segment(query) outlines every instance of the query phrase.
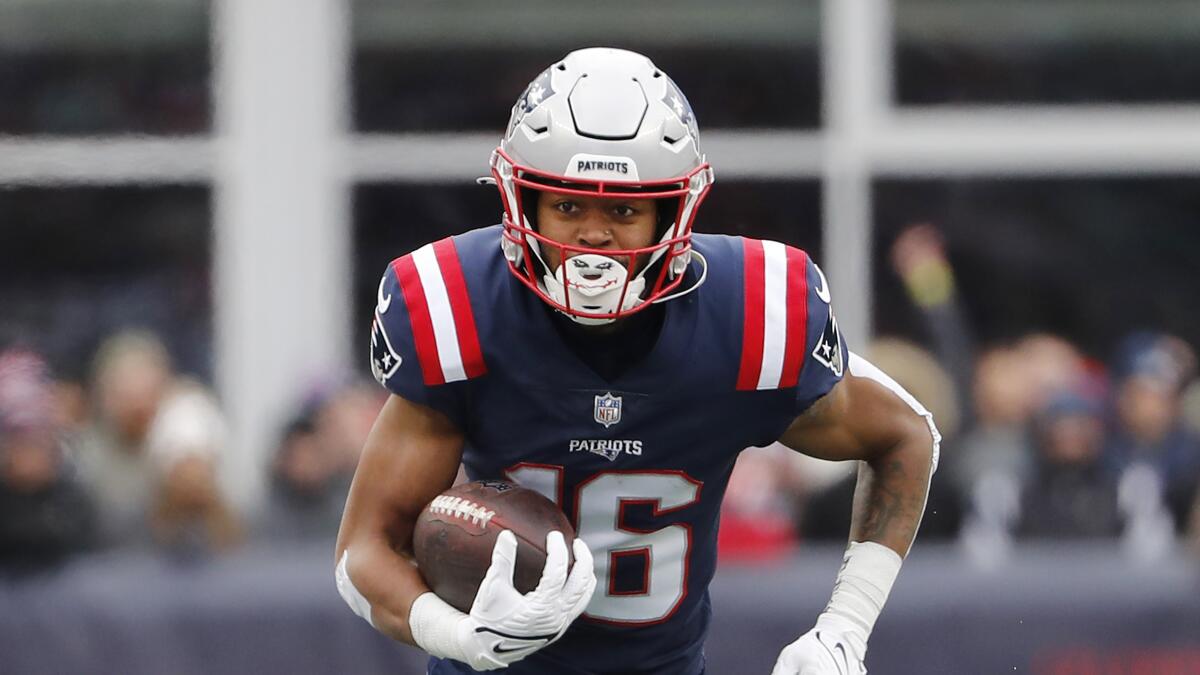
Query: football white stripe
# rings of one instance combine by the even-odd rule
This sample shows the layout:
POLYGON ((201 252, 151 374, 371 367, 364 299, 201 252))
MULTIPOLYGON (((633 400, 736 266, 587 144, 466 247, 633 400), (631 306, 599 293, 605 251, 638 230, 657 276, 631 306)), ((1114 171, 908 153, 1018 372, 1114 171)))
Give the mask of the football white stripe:
POLYGON ((432 323, 441 367, 446 382, 460 381, 467 379, 459 344, 452 308, 441 270, 436 258, 432 244, 427 244, 413 253, 412 257, 423 287, 432 323))
POLYGON ((782 376, 787 336, 787 257, 785 245, 777 242, 763 241, 765 282, 764 297, 764 325, 762 366, 757 386, 758 390, 779 388, 782 376))

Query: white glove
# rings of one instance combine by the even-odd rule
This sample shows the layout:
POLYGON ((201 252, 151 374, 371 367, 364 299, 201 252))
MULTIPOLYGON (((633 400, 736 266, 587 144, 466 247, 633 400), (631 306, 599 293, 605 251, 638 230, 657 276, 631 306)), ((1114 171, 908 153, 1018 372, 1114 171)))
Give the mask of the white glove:
POLYGON ((873 542, 852 542, 846 550, 830 602, 817 619, 814 628, 786 647, 779 656, 772 675, 864 675, 866 671, 864 661, 868 638, 889 594, 902 563, 901 557, 889 548, 873 542))
POLYGON ((818 620, 814 628, 783 649, 775 665, 771 675, 865 675, 867 671, 863 660, 866 649, 866 641, 852 623, 835 615, 823 614, 818 620))
POLYGON ((517 542, 512 532, 506 530, 500 534, 494 547, 491 565, 479 589, 469 614, 459 612, 431 593, 424 594, 414 602, 409 621, 414 641, 431 655, 463 661, 477 671, 504 668, 559 639, 588 604, 596 585, 592 554, 581 538, 572 544, 576 562, 567 574, 567 549, 562 533, 555 531, 547 534, 547 558, 541 579, 535 590, 523 595, 514 588, 513 581, 517 542))

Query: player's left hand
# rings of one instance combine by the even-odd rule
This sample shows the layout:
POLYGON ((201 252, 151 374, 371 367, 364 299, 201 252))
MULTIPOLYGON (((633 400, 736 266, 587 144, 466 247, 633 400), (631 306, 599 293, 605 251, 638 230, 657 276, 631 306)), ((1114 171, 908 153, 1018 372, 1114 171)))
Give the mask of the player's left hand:
POLYGON ((771 675, 865 675, 867 671, 863 660, 866 649, 866 643, 857 627, 843 618, 835 615, 822 614, 814 628, 784 648, 777 660, 771 675))

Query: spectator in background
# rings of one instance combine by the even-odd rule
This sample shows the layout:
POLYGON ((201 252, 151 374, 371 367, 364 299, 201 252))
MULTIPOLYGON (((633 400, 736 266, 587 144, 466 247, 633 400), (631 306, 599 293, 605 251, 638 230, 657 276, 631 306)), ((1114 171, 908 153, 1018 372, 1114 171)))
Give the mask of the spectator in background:
POLYGON ((291 422, 285 430, 271 466, 269 497, 258 528, 257 540, 275 543, 293 543, 336 537, 349 486, 338 457, 322 440, 312 419, 302 417, 291 422))
POLYGON ((1086 397, 1100 394, 1103 389, 1101 385, 1103 366, 1091 364, 1074 344, 1058 336, 1046 333, 1031 333, 1018 340, 1015 347, 1025 366, 1025 375, 1029 380, 1028 390, 1030 410, 1041 411, 1064 392, 1074 392, 1086 397))
MULTIPOLYGON (((935 225, 928 223, 917 223, 905 228, 893 242, 890 252, 892 266, 914 307, 922 317, 931 340, 935 360, 952 380, 957 391, 964 392, 970 390, 970 377, 975 357, 974 339, 958 296, 954 271, 947 255, 942 235, 935 225)), ((963 420, 965 426, 970 425, 972 412, 969 405, 962 404, 956 418, 963 420)), ((932 410, 941 427, 942 412, 932 410)))
POLYGON ((1200 380, 1194 379, 1181 391, 1180 398, 1181 421, 1185 430, 1192 435, 1200 437, 1200 380))
POLYGON ((128 546, 145 546, 150 544, 148 516, 159 474, 145 450, 146 440, 160 405, 172 385, 173 375, 167 350, 154 335, 142 332, 124 332, 110 337, 101 345, 94 360, 93 377, 94 415, 91 425, 81 436, 78 460, 81 476, 97 503, 101 543, 105 545, 128 546))
POLYGON ((1195 355, 1187 344, 1175 337, 1159 334, 1142 333, 1131 336, 1122 344, 1115 366, 1114 423, 1105 452, 1105 458, 1111 472, 1122 480, 1138 480, 1145 484, 1137 493, 1157 493, 1159 502, 1167 508, 1176 527, 1181 531, 1187 524, 1200 476, 1200 440, 1183 422, 1181 395, 1195 371, 1195 355), (1145 479, 1134 478, 1144 474, 1145 479))
POLYGON ((338 378, 312 394, 304 407, 311 412, 320 442, 334 458, 338 473, 344 483, 344 492, 348 491, 349 483, 358 464, 359 455, 385 399, 373 381, 365 382, 355 377, 338 378))
POLYGON ((88 426, 90 418, 89 403, 86 388, 82 382, 57 377, 57 372, 53 387, 53 392, 55 403, 55 423, 62 432, 73 440, 77 438, 88 426))
POLYGON ((297 416, 287 426, 276 450, 269 479, 269 497, 256 529, 258 539, 279 543, 320 539, 331 540, 336 536, 358 456, 382 404, 377 388, 352 379, 338 378, 314 389, 303 403, 297 416))
MULTIPOLYGON (((1181 395, 1181 412, 1183 427, 1193 436, 1200 437, 1200 380, 1194 380, 1185 387, 1181 395)), ((1198 487, 1194 496, 1188 526, 1188 538, 1191 550, 1194 555, 1200 558, 1200 487, 1198 487)))
POLYGON ((102 544, 121 547, 226 548, 238 539, 236 520, 221 494, 214 470, 224 446, 224 423, 211 394, 200 383, 175 376, 166 348, 154 334, 129 330, 108 338, 96 353, 94 371, 95 416, 89 429, 81 435, 79 455, 80 474, 97 502, 102 544))
POLYGON ((1032 455, 1026 426, 1030 416, 1031 386, 1022 354, 1015 347, 994 347, 982 353, 975 367, 973 384, 974 426, 963 436, 956 449, 957 457, 948 466, 952 479, 967 502, 972 502, 982 483, 1001 481, 1011 484, 1015 490, 1027 481, 1032 472, 1032 455))
POLYGON ((1035 417, 1032 427, 1032 437, 1037 454, 1031 478, 1021 491, 1020 514, 1016 535, 1026 538, 1065 539, 1116 537, 1121 531, 1116 482, 1103 466, 1101 453, 1104 441, 1104 427, 1099 404, 1074 391, 1065 391, 1052 398, 1035 417))
POLYGON ((242 540, 242 527, 222 492, 217 479, 217 464, 225 444, 225 427, 223 418, 211 394, 195 381, 183 380, 176 383, 157 411, 145 442, 146 452, 156 471, 153 502, 149 520, 154 543, 161 549, 181 557, 204 557, 229 550, 242 540))
POLYGON ((1036 454, 1028 436, 1033 414, 1043 409, 1057 393, 1078 388, 1091 388, 1084 358, 1075 347, 1063 339, 1047 334, 1031 334, 1020 339, 1012 347, 995 347, 983 353, 976 366, 973 386, 975 406, 974 414, 975 426, 963 440, 954 470, 954 479, 964 495, 971 495, 980 481, 990 477, 1002 477, 1021 486, 1030 479, 1036 454))
POLYGON ((63 446, 55 418, 53 386, 44 361, 33 352, 11 349, 0 354, 0 571, 17 574, 47 569, 88 547, 91 541, 93 511, 85 493, 74 475, 63 446))

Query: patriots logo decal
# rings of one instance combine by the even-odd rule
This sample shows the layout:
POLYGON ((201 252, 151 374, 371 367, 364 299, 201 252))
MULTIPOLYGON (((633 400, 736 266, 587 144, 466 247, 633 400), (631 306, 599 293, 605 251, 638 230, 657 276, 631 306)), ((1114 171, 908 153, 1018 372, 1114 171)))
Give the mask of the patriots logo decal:
POLYGON ((824 329, 812 353, 814 359, 829 369, 838 377, 842 377, 844 372, 843 350, 840 337, 840 332, 831 307, 829 316, 824 329))
POLYGON ((372 322, 371 337, 371 371, 376 380, 381 384, 386 385, 387 380, 395 374, 402 362, 401 356, 394 350, 384 329, 378 313, 372 322))
POLYGON ((506 135, 511 135, 512 131, 516 128, 527 114, 531 112, 546 99, 553 96, 555 92, 551 85, 552 67, 542 72, 535 80, 531 82, 513 107, 506 135))
POLYGON ((620 452, 620 448, 604 445, 600 445, 590 451, 605 458, 610 461, 614 460, 620 452))
POLYGON ((694 137, 698 137, 698 131, 697 122, 692 107, 684 95, 670 78, 667 78, 666 92, 662 101, 673 110, 681 122, 688 127, 689 133, 694 137))

